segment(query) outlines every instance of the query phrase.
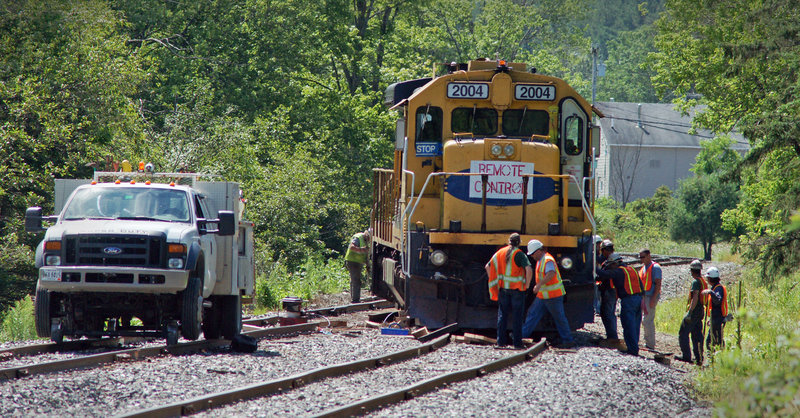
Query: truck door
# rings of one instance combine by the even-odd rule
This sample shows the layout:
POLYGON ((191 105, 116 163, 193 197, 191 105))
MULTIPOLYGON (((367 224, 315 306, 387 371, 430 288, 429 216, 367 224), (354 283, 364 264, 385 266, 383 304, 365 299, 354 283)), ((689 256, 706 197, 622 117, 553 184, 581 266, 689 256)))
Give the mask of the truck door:
MULTIPOLYGON (((562 174, 571 174, 580 185, 584 176, 587 149, 588 116, 574 99, 566 98, 561 103, 560 135, 562 166, 562 174)), ((570 180, 569 189, 569 200, 578 202, 569 202, 573 205, 580 206, 581 192, 578 185, 570 180)))
MULTIPOLYGON (((217 249, 215 247, 216 235, 201 233, 199 236, 199 243, 202 249, 204 256, 204 288, 203 293, 204 297, 208 297, 216 284, 216 264, 217 258, 216 253, 217 249)), ((195 194, 194 199, 195 210, 197 217, 207 219, 211 214, 203 196, 195 194)), ((208 225, 198 225, 198 231, 204 231, 208 229, 208 225)))

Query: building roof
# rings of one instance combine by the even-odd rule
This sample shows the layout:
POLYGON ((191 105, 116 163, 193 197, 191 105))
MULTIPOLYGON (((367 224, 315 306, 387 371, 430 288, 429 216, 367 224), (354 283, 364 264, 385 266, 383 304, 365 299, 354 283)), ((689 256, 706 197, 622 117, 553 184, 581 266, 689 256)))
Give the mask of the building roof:
MULTIPOLYGON (((700 148, 700 141, 711 139, 715 137, 709 130, 698 130, 695 135, 689 134, 691 122, 696 112, 692 110, 687 117, 675 110, 675 104, 612 102, 599 102, 594 105, 606 116, 599 119, 603 136, 610 146, 619 145, 640 145, 644 147, 685 148, 700 148)), ((730 136, 735 140, 731 147, 736 150, 745 151, 751 147, 740 133, 733 132, 730 136)), ((703 110, 699 106, 696 110, 703 110)))

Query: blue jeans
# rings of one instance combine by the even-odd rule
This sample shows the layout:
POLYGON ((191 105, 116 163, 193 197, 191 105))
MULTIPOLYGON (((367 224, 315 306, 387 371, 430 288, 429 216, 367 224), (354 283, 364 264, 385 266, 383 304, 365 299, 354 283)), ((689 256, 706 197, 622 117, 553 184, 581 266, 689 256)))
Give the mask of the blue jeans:
POLYGON ((564 310, 564 296, 554 298, 544 299, 536 298, 528 311, 522 331, 523 336, 530 337, 539 322, 548 311, 554 321, 562 343, 570 343, 574 342, 564 310))
POLYGON ((498 305, 499 303, 497 326, 497 345, 503 346, 508 345, 507 326, 509 312, 511 314, 513 341, 514 346, 518 348, 522 347, 522 333, 526 292, 517 290, 505 289, 501 288, 499 291, 498 305))
POLYGON ((639 350, 638 346, 640 334, 640 329, 642 317, 641 304, 642 295, 632 295, 620 299, 621 310, 620 315, 620 319, 623 329, 623 334, 627 349, 627 354, 638 355, 639 350))
POLYGON ((617 298, 616 291, 613 289, 600 290, 601 298, 601 304, 600 313, 601 319, 605 328, 606 336, 607 339, 618 339, 617 326, 617 320, 615 315, 615 311, 617 298))

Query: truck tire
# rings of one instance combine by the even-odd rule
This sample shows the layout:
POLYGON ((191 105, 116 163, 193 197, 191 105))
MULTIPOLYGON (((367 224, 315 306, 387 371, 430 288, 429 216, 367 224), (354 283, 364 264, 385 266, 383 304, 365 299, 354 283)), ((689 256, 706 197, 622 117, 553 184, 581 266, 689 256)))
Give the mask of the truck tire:
POLYGON ((225 339, 231 340, 240 333, 241 329, 242 312, 241 309, 241 297, 238 295, 226 295, 219 298, 222 300, 221 321, 221 326, 222 334, 225 339))
POLYGON ((222 301, 219 296, 211 296, 212 306, 204 309, 202 330, 206 340, 220 338, 222 334, 221 326, 222 306, 221 308, 222 301))
POLYGON ((183 291, 182 298, 181 333, 183 337, 189 340, 195 340, 199 338, 201 331, 203 308, 202 285, 199 277, 190 277, 187 284, 187 288, 183 291))
POLYGON ((48 290, 42 289, 37 289, 35 299, 35 328, 38 336, 44 338, 48 338, 51 336, 50 299, 50 294, 48 290))

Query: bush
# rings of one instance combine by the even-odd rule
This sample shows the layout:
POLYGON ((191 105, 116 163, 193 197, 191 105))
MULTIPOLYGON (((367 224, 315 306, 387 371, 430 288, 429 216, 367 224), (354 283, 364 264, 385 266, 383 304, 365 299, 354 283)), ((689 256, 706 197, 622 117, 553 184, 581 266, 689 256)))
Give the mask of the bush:
POLYGON ((325 260, 321 255, 315 254, 307 255, 301 266, 294 271, 290 271, 285 264, 278 262, 272 263, 265 269, 264 273, 259 275, 256 281, 256 300, 257 308, 264 309, 278 309, 282 298, 289 296, 296 296, 308 301, 319 295, 341 292, 349 287, 349 275, 344 267, 342 258, 332 258, 325 260))
POLYGON ((30 296, 27 296, 23 299, 19 300, 9 309, 3 314, 0 329, 0 341, 13 341, 37 339, 34 321, 34 307, 33 302, 30 296))

